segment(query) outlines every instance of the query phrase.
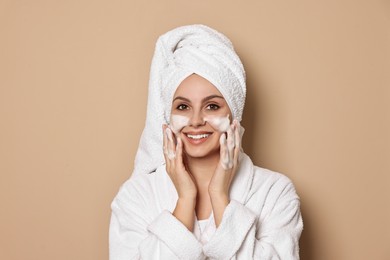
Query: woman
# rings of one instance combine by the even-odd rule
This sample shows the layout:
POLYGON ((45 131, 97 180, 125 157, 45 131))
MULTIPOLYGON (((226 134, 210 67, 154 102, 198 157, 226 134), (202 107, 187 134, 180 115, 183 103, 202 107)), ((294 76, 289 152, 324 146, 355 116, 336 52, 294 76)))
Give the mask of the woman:
POLYGON ((299 206, 299 199, 290 180, 281 174, 255 166, 241 148, 243 129, 240 125, 246 92, 244 69, 229 40, 223 35, 208 27, 201 25, 178 27, 158 38, 151 69, 147 117, 146 123, 137 153, 133 175, 121 188, 112 204, 112 215, 110 227, 110 260, 129 259, 299 259, 298 241, 302 230, 302 221, 299 206))

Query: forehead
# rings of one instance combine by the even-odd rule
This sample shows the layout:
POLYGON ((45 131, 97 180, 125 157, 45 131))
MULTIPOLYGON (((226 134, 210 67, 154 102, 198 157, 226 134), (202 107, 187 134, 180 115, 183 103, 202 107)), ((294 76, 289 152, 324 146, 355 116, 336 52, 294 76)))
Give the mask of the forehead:
POLYGON ((178 96, 184 97, 190 99, 190 100, 194 99, 195 100, 199 98, 201 99, 208 96, 213 95, 217 95, 222 96, 222 95, 218 89, 210 82, 204 78, 196 74, 192 74, 182 81, 181 83, 176 90, 175 95, 174 93, 174 98, 178 96))

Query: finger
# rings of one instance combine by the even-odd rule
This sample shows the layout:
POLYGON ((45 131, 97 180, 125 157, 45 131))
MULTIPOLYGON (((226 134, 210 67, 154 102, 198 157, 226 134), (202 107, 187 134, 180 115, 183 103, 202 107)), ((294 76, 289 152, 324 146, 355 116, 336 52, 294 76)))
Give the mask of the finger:
POLYGON ((182 141, 180 137, 177 138, 176 153, 176 161, 175 161, 177 166, 180 167, 184 167, 182 153, 183 149, 183 145, 182 141))
POLYGON ((168 137, 166 133, 166 130, 168 126, 165 124, 163 124, 163 152, 166 165, 166 170, 169 176, 171 172, 171 161, 168 157, 168 137))
POLYGON ((163 151, 165 159, 167 159, 166 157, 168 153, 167 146, 167 138, 166 131, 167 125, 165 124, 162 125, 163 137, 163 151))
POLYGON ((229 168, 232 168, 233 166, 235 142, 234 129, 234 125, 231 125, 228 130, 227 133, 227 144, 229 160, 229 168))
POLYGON ((229 168, 229 155, 227 145, 226 135, 223 133, 220 137, 220 162, 224 170, 228 170, 229 168))
POLYGON ((176 154, 175 163, 175 167, 178 169, 177 173, 181 173, 188 174, 185 162, 185 157, 183 157, 183 143, 180 137, 177 137, 176 154))
POLYGON ((240 129, 241 127, 239 122, 235 118, 234 122, 235 126, 235 146, 234 155, 235 163, 238 159, 240 150, 241 150, 241 140, 240 129))
POLYGON ((227 146, 229 151, 232 151, 234 149, 235 145, 234 131, 234 125, 232 125, 228 128, 227 133, 227 146))
POLYGON ((172 130, 168 127, 167 127, 165 131, 166 132, 167 140, 167 152, 168 160, 169 158, 171 160, 175 158, 175 145, 174 143, 172 130))

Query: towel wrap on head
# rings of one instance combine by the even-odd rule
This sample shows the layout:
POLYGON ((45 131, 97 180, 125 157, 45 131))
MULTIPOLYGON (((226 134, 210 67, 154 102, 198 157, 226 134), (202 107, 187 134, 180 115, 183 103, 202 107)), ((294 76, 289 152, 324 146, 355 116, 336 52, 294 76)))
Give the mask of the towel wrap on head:
POLYGON ((233 117, 241 122, 246 92, 245 73, 244 68, 229 39, 219 32, 204 25, 190 25, 176 28, 162 35, 157 41, 151 67, 148 94, 148 99, 146 121, 139 145, 135 160, 134 174, 153 172, 156 168, 164 163, 162 144, 162 124, 169 124, 170 114, 173 96, 177 88, 184 79, 190 75, 195 73, 211 82, 222 94, 230 108, 233 117))

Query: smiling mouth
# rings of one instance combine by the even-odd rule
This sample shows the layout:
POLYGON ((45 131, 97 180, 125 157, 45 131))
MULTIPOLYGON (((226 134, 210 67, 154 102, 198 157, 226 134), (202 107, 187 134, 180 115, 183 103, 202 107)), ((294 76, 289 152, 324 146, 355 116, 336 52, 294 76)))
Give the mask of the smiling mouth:
POLYGON ((186 134, 187 137, 191 139, 198 140, 209 137, 211 135, 209 134, 200 134, 196 135, 190 134, 186 134))
POLYGON ((204 133, 186 133, 184 134, 189 143, 193 145, 199 145, 207 141, 208 139, 212 134, 213 133, 202 132, 204 133))

